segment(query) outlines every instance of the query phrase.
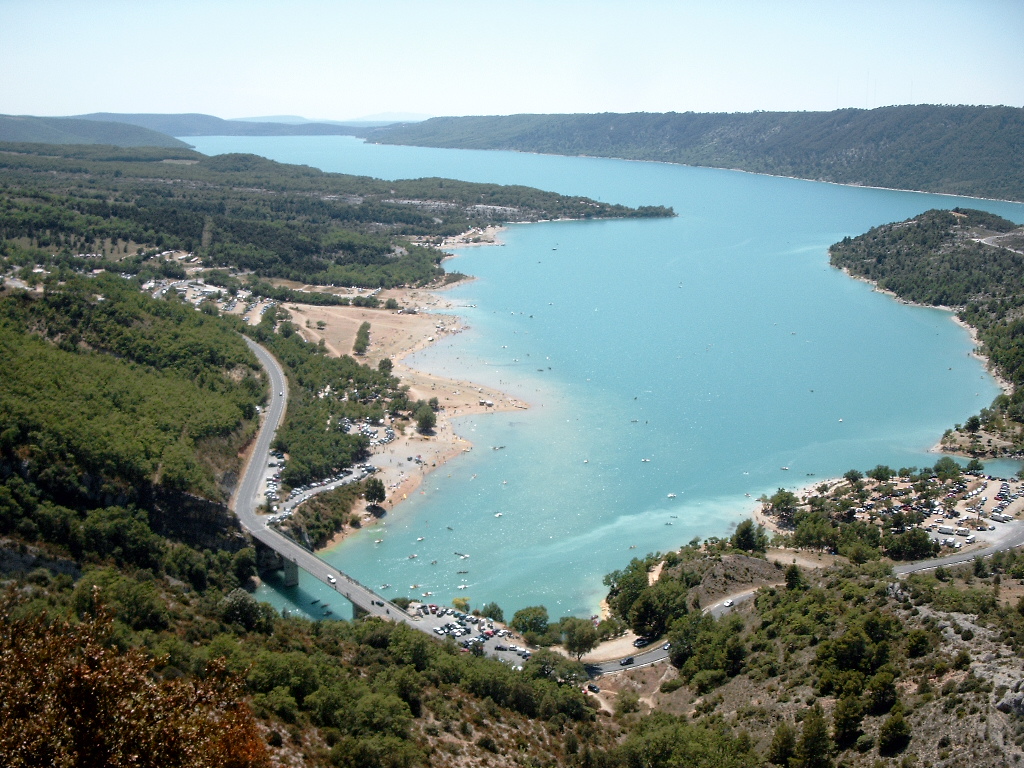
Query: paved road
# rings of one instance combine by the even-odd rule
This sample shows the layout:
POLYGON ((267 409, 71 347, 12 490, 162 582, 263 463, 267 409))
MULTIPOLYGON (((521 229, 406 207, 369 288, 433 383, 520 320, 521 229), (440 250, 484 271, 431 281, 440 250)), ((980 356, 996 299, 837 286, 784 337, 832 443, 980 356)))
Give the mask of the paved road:
MULTIPOLYGON (((267 464, 271 442, 283 416, 287 400, 287 380, 279 364, 267 350, 250 339, 244 338, 270 376, 271 396, 255 447, 231 504, 242 525, 251 535, 323 582, 327 583, 368 614, 403 622, 421 631, 433 634, 433 629, 454 620, 449 616, 412 616, 282 534, 267 527, 263 518, 256 514, 263 469, 267 464)), ((1015 528, 996 544, 982 550, 898 566, 893 571, 901 576, 909 573, 972 562, 975 557, 983 557, 1024 544, 1024 523, 1007 523, 1015 528)), ((622 666, 618 659, 589 666, 588 670, 592 677, 649 665, 666 660, 669 654, 661 642, 651 649, 633 654, 634 663, 622 666)), ((719 618, 732 610, 735 605, 751 599, 756 589, 731 597, 733 604, 727 607, 725 598, 705 608, 704 612, 719 618)), ((513 664, 522 664, 521 660, 514 652, 497 652, 494 647, 499 644, 507 645, 509 641, 493 637, 485 646, 485 652, 513 664)))
MULTIPOLYGON (((628 665, 621 665, 621 658, 587 666, 587 670, 591 677, 595 677, 647 666, 667 660, 670 651, 664 647, 665 643, 663 639, 644 651, 639 649, 632 655, 634 662, 628 665)), ((724 597, 711 605, 703 609, 704 613, 712 615, 717 619, 730 612, 739 604, 751 600, 759 587, 755 587, 745 592, 724 597)))
MULTIPOLYGON (((269 375, 271 387, 270 401, 264 412, 264 419, 253 450, 231 504, 241 524, 252 537, 273 549, 302 569, 324 582, 368 614, 394 621, 399 621, 440 640, 434 629, 458 621, 454 616, 410 614, 326 562, 288 537, 266 526, 265 519, 255 512, 260 504, 259 493, 273 438, 284 414, 288 395, 287 380, 278 362, 267 350, 248 338, 244 339, 269 375)), ((507 646, 517 643, 525 647, 523 639, 512 636, 505 638, 495 636, 482 643, 485 653, 514 666, 522 665, 523 660, 516 651, 507 650, 507 646), (506 650, 499 651, 497 646, 504 646, 506 650)), ((480 630, 466 621, 471 635, 480 630)), ((492 623, 491 628, 503 628, 492 623)))
MULTIPOLYGON (((942 566, 954 566, 973 562, 976 557, 986 557, 996 553, 1024 545, 1024 521, 1013 521, 1003 524, 1010 528, 1009 532, 994 544, 986 548, 966 553, 959 553, 943 557, 896 566, 893 570, 894 574, 901 577, 911 573, 926 571, 942 566)), ((593 678, 608 674, 646 666, 666 660, 669 654, 659 642, 654 650, 638 651, 633 656, 634 660, 633 664, 622 666, 619 659, 588 666, 588 671, 593 678)), ((731 596, 732 604, 726 607, 726 597, 703 610, 718 619, 733 610, 736 606, 753 598, 757 587, 748 592, 731 596)))
POLYGON ((965 553, 959 553, 938 558, 916 562, 894 567, 893 572, 898 576, 903 576, 911 573, 929 570, 942 566, 953 566, 972 562, 977 557, 986 557, 996 553, 1024 545, 1024 522, 1018 521, 1012 521, 1007 523, 997 523, 996 525, 1006 526, 1009 530, 1002 538, 994 544, 986 548, 965 553))
POLYGON ((281 556, 332 587, 368 614, 404 621, 418 628, 420 623, 402 610, 326 562, 288 537, 266 526, 265 519, 256 513, 263 470, 267 465, 271 443, 284 414, 287 400, 287 380, 278 362, 265 348, 246 337, 247 343, 269 375, 271 388, 270 401, 264 412, 264 421, 258 434, 256 443, 231 505, 242 526, 254 538, 278 552, 281 556))

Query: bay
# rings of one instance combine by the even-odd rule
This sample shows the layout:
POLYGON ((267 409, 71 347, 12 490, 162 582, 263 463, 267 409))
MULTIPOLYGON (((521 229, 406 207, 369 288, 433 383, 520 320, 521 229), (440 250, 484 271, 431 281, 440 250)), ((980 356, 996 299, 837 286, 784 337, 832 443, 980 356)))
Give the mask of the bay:
MULTIPOLYGON (((726 536, 760 495, 883 463, 895 468, 932 465, 939 456, 928 451, 945 429, 989 404, 999 389, 972 352, 972 341, 945 311, 903 305, 828 266, 827 247, 841 238, 936 207, 970 206, 1024 222, 1022 204, 836 185, 718 170, 615 160, 372 145, 347 137, 189 137, 204 153, 245 152, 334 171, 390 178, 437 176, 530 186, 632 205, 671 204, 677 218, 513 225, 503 235, 505 247, 464 249, 447 266, 477 278, 447 292, 470 329, 423 351, 410 360, 420 369, 500 387, 531 403, 531 410, 455 420, 458 429, 476 448, 428 477, 421 491, 388 516, 383 545, 372 545, 382 529, 360 533, 324 556, 368 585, 393 584, 388 596, 431 594, 438 603, 465 596, 476 606, 496 600, 506 611, 544 603, 553 616, 593 614, 603 594, 602 575, 650 551, 668 551, 696 537, 726 536)), ((306 575, 293 592, 269 582, 260 595, 278 606, 301 610, 325 590, 306 575)))

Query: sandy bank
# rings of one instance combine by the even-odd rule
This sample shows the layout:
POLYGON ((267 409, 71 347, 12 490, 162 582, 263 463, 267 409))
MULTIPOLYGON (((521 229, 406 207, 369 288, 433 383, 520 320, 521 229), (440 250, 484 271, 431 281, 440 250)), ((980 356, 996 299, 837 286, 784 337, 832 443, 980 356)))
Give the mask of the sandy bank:
MULTIPOLYGON (((453 417, 528 408, 528 404, 495 389, 464 380, 451 379, 416 370, 403 362, 408 356, 445 337, 461 332, 465 328, 458 317, 443 312, 455 306, 441 294, 421 289, 395 289, 381 292, 378 297, 383 302, 392 297, 403 307, 417 310, 415 314, 395 310, 373 309, 348 306, 317 306, 287 302, 283 306, 291 315, 300 335, 312 343, 323 343, 329 354, 336 356, 351 354, 357 331, 363 322, 370 322, 370 343, 365 355, 356 359, 375 368, 384 358, 392 360, 392 372, 409 390, 410 400, 438 400, 437 426, 431 435, 422 435, 410 424, 390 444, 374 447, 369 461, 380 469, 377 476, 384 482, 388 496, 382 507, 389 512, 417 491, 426 476, 457 456, 473 449, 472 443, 454 433, 451 421, 453 417)), ((364 528, 387 520, 387 515, 378 518, 370 514, 360 501, 352 511, 361 515, 364 528)), ((334 536, 327 546, 334 546, 355 530, 350 527, 334 536)))

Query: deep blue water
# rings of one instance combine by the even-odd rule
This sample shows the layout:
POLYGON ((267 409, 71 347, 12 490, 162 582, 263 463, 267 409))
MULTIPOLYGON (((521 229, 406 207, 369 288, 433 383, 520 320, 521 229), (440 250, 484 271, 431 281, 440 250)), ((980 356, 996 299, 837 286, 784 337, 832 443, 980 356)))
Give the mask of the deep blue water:
MULTIPOLYGON (((503 235, 506 247, 466 249, 448 266, 478 278, 449 292, 471 329, 415 356, 415 366, 500 387, 532 403, 532 410, 457 420, 458 428, 477 448, 429 477, 422 490, 389 517, 383 545, 373 546, 380 528, 350 538, 326 557, 368 585, 394 584, 388 595, 433 593, 438 602, 465 595, 475 606, 494 599, 509 613, 526 605, 545 603, 553 616, 593 614, 602 595, 601 576, 637 555, 677 547, 695 537, 726 536, 761 494, 884 463, 896 467, 931 465, 938 457, 927 452, 946 428, 988 405, 999 389, 971 353, 971 339, 943 311, 905 306, 830 268, 826 248, 841 238, 936 207, 976 206, 1024 223, 1024 205, 818 183, 735 172, 613 160, 368 145, 346 137, 189 138, 203 152, 245 151, 335 171, 391 178, 434 176, 526 185, 633 205, 671 204, 679 215, 673 219, 550 223, 512 226, 503 235)), ((308 578, 294 594, 268 586, 264 594, 276 604, 304 606, 327 591, 308 578)))

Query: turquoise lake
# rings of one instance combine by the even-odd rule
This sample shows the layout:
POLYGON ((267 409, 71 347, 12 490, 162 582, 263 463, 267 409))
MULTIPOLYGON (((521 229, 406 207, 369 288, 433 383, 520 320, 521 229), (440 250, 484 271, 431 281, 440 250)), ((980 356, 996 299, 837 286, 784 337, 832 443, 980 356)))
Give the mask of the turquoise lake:
MULTIPOLYGON (((753 509, 757 496, 884 463, 895 468, 932 465, 939 456, 927 452, 947 428, 989 404, 999 389, 972 353, 972 340, 944 311, 905 306, 828 266, 827 248, 833 242, 935 207, 975 206, 1024 223, 1024 204, 834 185, 712 169, 600 159, 370 145, 349 137, 188 137, 203 153, 247 152, 333 171, 393 179, 432 176, 530 186, 630 205, 663 204, 675 207, 676 219, 549 223, 511 226, 502 236, 506 246, 465 249, 446 266, 478 278, 447 292, 469 329, 409 359, 418 368, 499 387, 531 403, 531 410, 457 419, 456 427, 476 448, 428 477, 421 490, 387 517, 383 545, 373 546, 381 528, 354 535, 324 557, 369 586, 392 584, 387 596, 432 594, 436 603, 466 596, 474 607, 495 600, 508 615, 526 605, 545 604, 553 617, 594 614, 603 595, 602 576, 638 555, 675 548, 695 537, 724 536, 753 509)), ((260 595, 279 607, 301 610, 333 592, 304 574, 298 588, 289 591, 270 581, 260 595)), ((987 469, 1008 474, 1018 465, 1002 461, 987 469)))

